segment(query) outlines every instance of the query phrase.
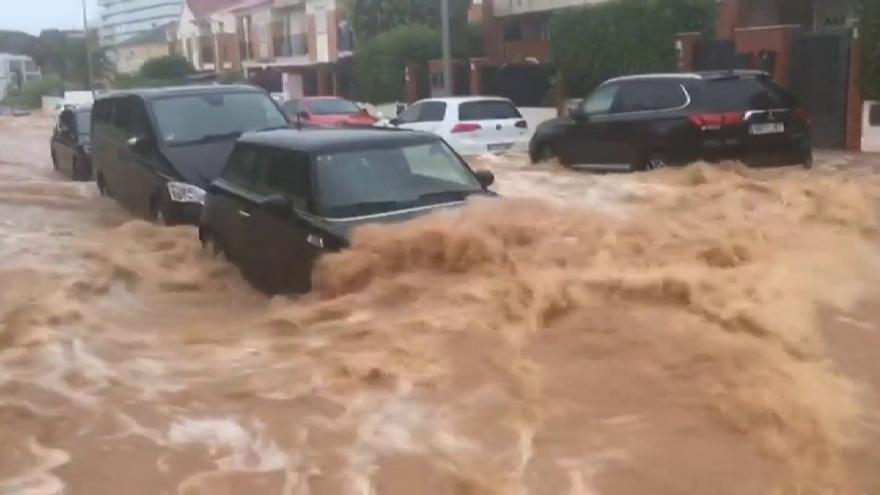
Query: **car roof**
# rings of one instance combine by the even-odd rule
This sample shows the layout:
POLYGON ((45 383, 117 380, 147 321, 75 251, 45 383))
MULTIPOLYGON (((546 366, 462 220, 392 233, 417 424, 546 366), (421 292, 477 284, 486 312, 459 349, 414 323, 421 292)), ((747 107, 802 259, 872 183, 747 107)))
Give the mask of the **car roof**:
POLYGON ((200 85, 180 86, 156 88, 139 88, 128 90, 118 90, 100 94, 95 101, 128 96, 137 96, 146 99, 161 98, 159 97, 193 94, 216 93, 245 92, 256 92, 265 93, 262 89, 254 86, 238 84, 239 85, 200 85))
POLYGON ((415 131, 379 128, 347 129, 343 128, 335 129, 323 128, 321 129, 281 129, 248 133, 239 138, 239 143, 243 143, 267 146, 312 154, 331 152, 340 152, 389 147, 395 147, 438 142, 442 140, 439 136, 433 134, 415 131))
POLYGON ((684 72, 680 73, 658 73, 627 75, 614 78, 607 80, 604 84, 615 82, 631 81, 638 80, 659 80, 663 79, 684 80, 712 80, 749 77, 768 76, 766 72, 754 70, 724 70, 722 71, 684 72))
POLYGON ((417 101, 416 103, 431 102, 440 102, 456 104, 485 101, 500 101, 511 102, 508 98, 497 96, 456 96, 454 97, 444 97, 428 98, 417 101))

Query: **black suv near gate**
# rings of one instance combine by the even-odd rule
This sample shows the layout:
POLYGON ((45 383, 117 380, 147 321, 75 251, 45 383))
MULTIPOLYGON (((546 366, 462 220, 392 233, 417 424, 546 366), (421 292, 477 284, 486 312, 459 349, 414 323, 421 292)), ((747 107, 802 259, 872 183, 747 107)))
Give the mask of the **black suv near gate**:
POLYGON ((282 130, 252 133, 244 136, 238 141, 220 177, 209 188, 199 231, 203 244, 215 253, 222 253, 240 268, 244 276, 258 288, 267 292, 306 292, 310 290, 313 264, 320 255, 347 247, 353 228, 368 223, 400 222, 446 207, 460 205, 471 195, 495 195, 486 189, 495 179, 489 171, 474 172, 440 137, 429 133, 375 129, 282 130))
POLYGON ((136 90, 111 93, 97 99, 93 106, 92 155, 99 192, 111 197, 131 211, 164 224, 198 223, 207 185, 218 176, 237 138, 244 132, 288 126, 288 121, 278 106, 267 93, 255 87, 215 85, 136 90))
POLYGON ((603 83, 566 116, 545 122, 538 126, 530 144, 530 155, 533 162, 556 157, 566 166, 612 170, 648 170, 668 165, 685 164, 698 160, 717 161, 731 158, 753 165, 813 164, 809 116, 792 95, 778 85, 766 73, 753 71, 726 71, 720 72, 639 75, 616 78, 603 83))

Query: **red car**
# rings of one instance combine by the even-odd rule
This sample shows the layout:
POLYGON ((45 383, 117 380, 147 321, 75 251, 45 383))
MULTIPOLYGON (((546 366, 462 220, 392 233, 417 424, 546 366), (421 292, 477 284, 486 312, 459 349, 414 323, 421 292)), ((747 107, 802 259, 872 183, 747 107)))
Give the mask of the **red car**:
POLYGON ((299 119, 302 123, 311 125, 337 127, 372 126, 378 120, 350 101, 335 97, 307 97, 288 101, 282 106, 285 112, 294 123, 299 119))

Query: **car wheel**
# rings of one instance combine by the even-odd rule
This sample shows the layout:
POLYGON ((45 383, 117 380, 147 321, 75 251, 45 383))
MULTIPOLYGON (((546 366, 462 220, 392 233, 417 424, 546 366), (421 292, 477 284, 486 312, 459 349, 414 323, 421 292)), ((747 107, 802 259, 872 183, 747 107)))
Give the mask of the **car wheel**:
POLYGON ((800 162, 804 168, 809 169, 813 168, 814 161, 814 157, 812 147, 811 140, 806 140, 802 145, 800 156, 800 162))
POLYGON ((554 148, 551 144, 542 144, 537 150, 532 157, 532 162, 536 164, 539 163, 546 162, 559 158, 554 148))
POLYGON ((638 169, 645 171, 651 171, 660 169, 668 167, 668 162, 666 158, 661 153, 656 152, 652 153, 646 158, 638 169))
POLYGON ((100 195, 106 197, 110 196, 109 188, 108 190, 105 179, 102 173, 98 173, 96 179, 96 184, 98 191, 100 195))
POLYGON ((83 169, 83 167, 78 159, 74 158, 72 165, 72 179, 76 181, 87 181, 89 178, 83 169))
POLYGON ((200 236, 203 249, 210 255, 214 257, 225 257, 225 251, 222 244, 217 237, 217 236, 210 232, 211 231, 203 230, 200 236))

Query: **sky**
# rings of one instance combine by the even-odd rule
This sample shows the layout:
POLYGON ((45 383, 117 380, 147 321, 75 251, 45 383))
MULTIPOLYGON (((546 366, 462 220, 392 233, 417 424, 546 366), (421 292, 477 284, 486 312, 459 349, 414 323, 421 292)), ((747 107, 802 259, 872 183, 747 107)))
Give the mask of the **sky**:
MULTIPOLYGON (((0 30, 15 30, 24 31, 37 36, 41 30, 54 28, 65 29, 82 29, 82 0, 0 0, 0 30)), ((97 11, 96 0, 86 0, 89 20, 97 19, 97 11)))

